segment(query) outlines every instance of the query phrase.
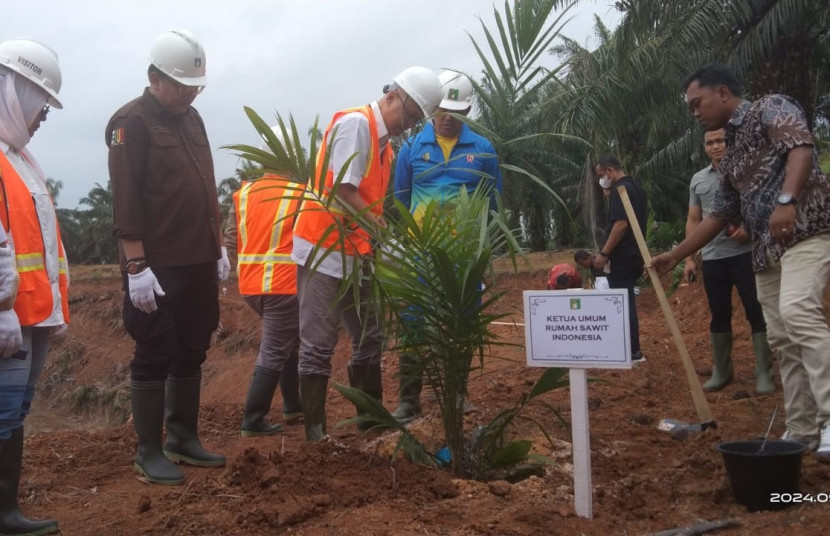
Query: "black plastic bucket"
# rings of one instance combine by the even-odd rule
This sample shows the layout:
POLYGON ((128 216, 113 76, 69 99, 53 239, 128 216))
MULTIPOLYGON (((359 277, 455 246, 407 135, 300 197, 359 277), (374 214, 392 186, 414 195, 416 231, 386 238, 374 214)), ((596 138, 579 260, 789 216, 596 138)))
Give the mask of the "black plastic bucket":
POLYGON ((807 446, 799 442, 784 440, 767 440, 762 453, 760 450, 763 440, 754 440, 727 442, 716 446, 722 455, 736 502, 745 506, 751 512, 762 510, 780 510, 792 504, 792 493, 798 493, 802 459, 802 454, 807 450, 807 446))

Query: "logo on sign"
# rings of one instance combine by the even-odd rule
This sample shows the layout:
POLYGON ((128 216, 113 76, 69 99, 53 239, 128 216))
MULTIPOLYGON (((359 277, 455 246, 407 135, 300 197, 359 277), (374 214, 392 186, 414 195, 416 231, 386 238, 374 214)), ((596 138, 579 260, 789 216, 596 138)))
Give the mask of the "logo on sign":
POLYGON ((580 310, 581 308, 581 300, 578 298, 574 298, 570 299, 570 309, 573 310, 580 310))

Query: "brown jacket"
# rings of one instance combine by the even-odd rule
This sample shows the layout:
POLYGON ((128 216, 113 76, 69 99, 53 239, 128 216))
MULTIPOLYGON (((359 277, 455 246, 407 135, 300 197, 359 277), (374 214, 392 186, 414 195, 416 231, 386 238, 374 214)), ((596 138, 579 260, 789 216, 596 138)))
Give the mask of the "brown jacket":
POLYGON ((214 261, 220 257, 220 217, 211 151, 203 122, 197 111, 191 107, 185 115, 170 114, 146 88, 144 94, 126 104, 113 115, 106 128, 106 142, 109 148, 109 169, 113 194, 114 234, 118 238, 142 241, 147 261, 151 267, 174 267, 214 261))

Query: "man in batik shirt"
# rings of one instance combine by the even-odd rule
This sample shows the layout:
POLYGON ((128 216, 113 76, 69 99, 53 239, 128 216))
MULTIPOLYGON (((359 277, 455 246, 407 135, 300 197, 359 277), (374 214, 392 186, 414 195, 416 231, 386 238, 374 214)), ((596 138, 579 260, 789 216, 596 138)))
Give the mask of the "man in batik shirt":
POLYGON ((758 294, 767 323, 769 344, 779 358, 783 386, 787 429, 783 437, 816 447, 819 459, 830 462, 830 330, 825 319, 822 297, 830 275, 830 183, 818 166, 814 144, 804 112, 797 102, 785 95, 768 95, 754 102, 743 100, 735 73, 725 66, 711 64, 690 75, 684 86, 686 102, 697 120, 709 131, 725 127, 727 148, 720 165, 720 185, 712 213, 702 221, 690 236, 670 252, 656 257, 651 264, 662 274, 716 236, 735 215, 741 218, 753 241, 752 258, 758 294))

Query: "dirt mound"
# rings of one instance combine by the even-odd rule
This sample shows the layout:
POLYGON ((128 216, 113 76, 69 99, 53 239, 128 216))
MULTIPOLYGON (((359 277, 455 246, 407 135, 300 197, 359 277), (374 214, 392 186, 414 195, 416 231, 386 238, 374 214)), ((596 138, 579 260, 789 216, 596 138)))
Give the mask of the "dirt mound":
MULTIPOLYGON (((517 422, 515 435, 533 441, 533 452, 553 460, 544 477, 532 477, 516 484, 457 480, 444 471, 428 469, 398 460, 391 466, 386 447, 395 438, 357 432, 353 426, 334 428, 334 424, 353 415, 353 407, 330 387, 327 409, 332 442, 306 444, 302 426, 288 426, 284 434, 268 438, 241 438, 238 430, 244 397, 258 342, 258 321, 230 284, 221 300, 222 324, 205 366, 201 431, 205 446, 228 456, 228 466, 222 469, 184 468, 187 484, 177 487, 146 485, 132 469, 135 441, 126 394, 131 343, 120 326, 121 283, 113 267, 83 267, 72 271, 73 323, 67 337, 55 344, 34 410, 27 424, 29 434, 21 495, 24 510, 30 515, 56 517, 65 535, 136 534, 256 535, 290 533, 315 535, 458 534, 464 535, 599 534, 640 534, 693 524, 703 519, 739 518, 742 525, 718 534, 823 534, 830 523, 830 511, 824 504, 802 504, 784 511, 749 514, 734 502, 716 445, 721 441, 761 436, 774 407, 783 408, 780 389, 770 396, 755 396, 750 332, 738 305, 735 317, 735 382, 719 393, 706 394, 720 427, 682 442, 656 430, 658 420, 668 417, 692 422, 696 420, 683 370, 653 291, 646 287, 638 299, 643 347, 648 362, 630 371, 591 371, 591 376, 604 380, 589 386, 594 520, 581 519, 574 514, 569 432, 550 411, 539 408, 527 415, 546 426, 550 440, 530 421, 517 422)), ((541 371, 524 366, 523 331, 505 323, 495 328, 507 346, 493 347, 482 371, 474 372, 469 395, 476 410, 467 416, 468 429, 487 422, 531 387, 541 371)), ((702 380, 709 371, 708 314, 701 285, 682 286, 669 298, 702 380)), ((501 276, 494 284, 506 292, 497 307, 511 319, 522 322, 521 290, 544 288, 545 267, 569 258, 570 252, 535 257, 528 273, 501 276)), ((425 393, 425 416, 412 426, 430 449, 442 447, 437 404, 425 393)), ((802 472, 802 490, 825 494, 830 468, 806 455, 802 472)), ((396 358, 386 354, 383 367, 385 403, 392 409, 397 398, 396 358)), ((333 382, 345 382, 349 341, 342 337, 335 356, 333 382)), ((569 393, 563 390, 545 394, 544 402, 569 420, 569 393)), ((780 418, 772 432, 779 435, 784 429, 780 418)), ((280 416, 277 403, 271 418, 280 416)))

